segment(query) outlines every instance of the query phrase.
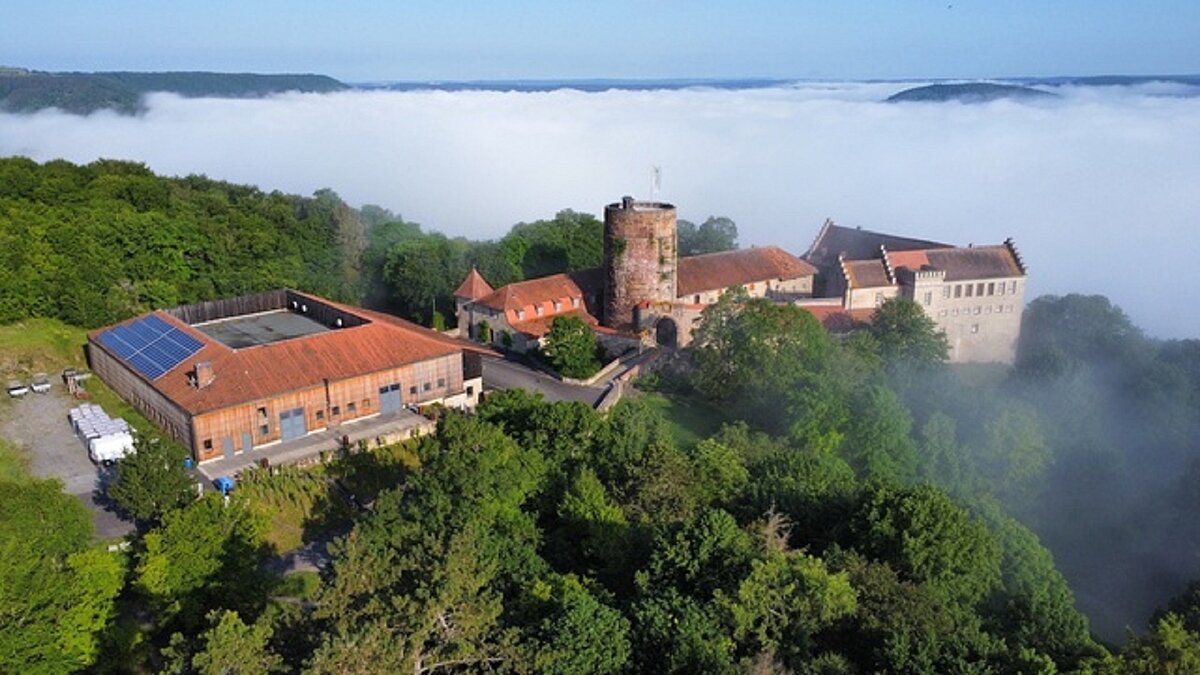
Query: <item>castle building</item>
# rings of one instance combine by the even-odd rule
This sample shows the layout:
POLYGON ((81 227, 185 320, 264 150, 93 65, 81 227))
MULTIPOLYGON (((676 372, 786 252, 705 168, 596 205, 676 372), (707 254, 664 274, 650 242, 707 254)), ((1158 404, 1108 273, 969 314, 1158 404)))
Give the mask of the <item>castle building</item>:
POLYGON ((919 304, 947 337, 951 362, 1014 362, 1021 323, 1027 272, 1026 267, 1011 238, 998 245, 956 247, 951 245, 838 226, 827 220, 805 257, 818 268, 822 297, 840 298, 843 309, 854 314, 874 309, 890 298, 901 297, 919 304))
POLYGON ((838 226, 827 220, 803 259, 772 245, 679 258, 675 208, 672 204, 624 199, 604 207, 604 264, 596 268, 519 282, 494 289, 473 269, 455 293, 459 324, 472 338, 523 353, 540 345, 556 316, 575 315, 592 327, 601 343, 613 351, 646 341, 673 348, 687 346, 703 310, 735 287, 749 295, 802 306, 837 333, 865 327, 875 309, 889 298, 906 298, 920 305, 949 338, 951 362, 1013 362, 1023 307, 1026 268, 1011 239, 999 245, 962 247, 838 226))
POLYGON ((282 290, 155 311, 90 333, 88 339, 88 358, 97 375, 168 435, 189 448, 198 462, 233 457, 264 446, 299 439, 317 430, 338 429, 353 434, 353 422, 375 417, 380 424, 406 415, 403 407, 439 403, 452 407, 474 407, 482 388, 479 349, 389 315, 347 306, 304 293, 282 290))
POLYGON ((521 353, 540 345, 555 316, 577 315, 592 327, 601 343, 616 352, 647 339, 669 347, 686 346, 702 310, 732 288, 743 287, 750 295, 786 301, 811 297, 816 267, 774 246, 743 249, 682 258, 677 255, 676 207, 667 203, 638 201, 628 197, 605 207, 604 260, 602 267, 513 283, 494 290, 473 269, 455 293, 459 327, 466 327, 469 335, 521 353))

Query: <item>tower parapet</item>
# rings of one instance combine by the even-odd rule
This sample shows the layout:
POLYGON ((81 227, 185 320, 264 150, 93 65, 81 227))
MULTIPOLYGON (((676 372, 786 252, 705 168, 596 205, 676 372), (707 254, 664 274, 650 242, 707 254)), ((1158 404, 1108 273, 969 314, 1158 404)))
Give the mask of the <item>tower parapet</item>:
POLYGON ((610 327, 630 327, 634 320, 634 307, 641 302, 674 302, 677 296, 677 241, 676 208, 668 203, 640 201, 627 196, 620 201, 606 206, 604 217, 604 268, 606 279, 604 298, 603 324, 610 327))

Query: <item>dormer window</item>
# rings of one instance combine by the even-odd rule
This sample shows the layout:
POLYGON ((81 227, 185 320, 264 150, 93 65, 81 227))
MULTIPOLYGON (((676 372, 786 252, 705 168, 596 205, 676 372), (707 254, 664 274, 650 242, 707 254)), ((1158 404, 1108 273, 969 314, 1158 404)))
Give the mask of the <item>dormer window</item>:
POLYGON ((536 316, 540 316, 539 317, 544 315, 544 307, 540 304, 535 306, 535 312, 536 316))
POLYGON ((562 305, 561 301, 557 300, 553 300, 553 306, 554 310, 556 313, 561 311, 562 309, 562 305))
POLYGON ((571 297, 571 304, 573 308, 578 308, 579 306, 579 298, 575 297, 571 297))
POLYGON ((525 311, 522 309, 518 309, 516 312, 517 317, 518 321, 524 320, 525 318, 525 311))

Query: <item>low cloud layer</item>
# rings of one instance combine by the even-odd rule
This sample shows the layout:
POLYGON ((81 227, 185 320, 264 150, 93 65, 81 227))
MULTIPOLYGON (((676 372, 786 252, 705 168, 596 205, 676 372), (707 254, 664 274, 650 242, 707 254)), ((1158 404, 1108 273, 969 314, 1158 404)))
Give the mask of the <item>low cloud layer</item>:
POLYGON ((212 100, 153 95, 143 117, 99 113, 83 118, 48 111, 34 115, 0 115, 0 154, 87 162, 100 157, 133 159, 166 174, 204 173, 212 177, 304 194, 329 186, 352 204, 376 203, 448 235, 497 237, 515 222, 547 217, 563 207, 594 213, 623 194, 648 195, 653 165, 663 167, 662 198, 674 202, 685 219, 727 214, 738 222, 744 244, 776 243, 797 253, 804 252, 824 220, 963 244, 1015 238, 1031 269, 1031 293, 1102 292, 1124 307, 1137 323, 1159 337, 1200 337, 1200 313, 1191 306, 1191 292, 1200 288, 1200 100, 1168 87, 1059 89, 1060 101, 1030 105, 1001 101, 982 105, 878 103, 902 87, 895 84, 808 84, 796 87, 733 91, 701 90, 642 92, 353 92, 328 95, 289 95, 260 100, 212 100))

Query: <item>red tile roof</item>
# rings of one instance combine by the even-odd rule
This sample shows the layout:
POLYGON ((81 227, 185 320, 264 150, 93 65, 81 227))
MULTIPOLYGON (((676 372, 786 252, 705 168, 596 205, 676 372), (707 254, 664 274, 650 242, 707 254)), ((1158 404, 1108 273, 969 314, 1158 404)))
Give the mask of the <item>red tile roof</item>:
POLYGON ((875 309, 871 308, 846 310, 840 306, 834 305, 827 306, 823 305, 807 306, 802 305, 801 308, 813 314, 828 331, 835 333, 848 332, 866 327, 872 319, 875 309))
MULTIPOLYGON (((284 393, 316 386, 326 379, 335 381, 462 352, 463 346, 435 332, 398 318, 343 305, 309 295, 313 300, 369 319, 371 323, 235 350, 230 348, 161 310, 153 312, 158 317, 201 341, 204 345, 199 351, 159 378, 150 382, 154 388, 192 415, 275 397, 284 393), (211 362, 215 379, 209 386, 199 389, 192 386, 187 375, 198 361, 211 362)), ((90 348, 108 350, 96 338, 100 330, 90 333, 90 348)))
POLYGON ((493 292, 493 289, 476 269, 472 268, 470 272, 454 293, 455 297, 471 300, 476 300, 493 292))
POLYGON ((692 294, 775 279, 793 279, 817 274, 816 269, 810 264, 775 246, 765 246, 682 258, 678 259, 678 283, 677 296, 682 297, 692 294))
POLYGON ((887 258, 894 270, 905 267, 918 272, 922 267, 929 265, 929 259, 926 251, 922 250, 916 250, 912 251, 887 251, 887 258))
POLYGON ((571 298, 583 299, 583 292, 569 274, 556 274, 550 276, 508 284, 477 300, 478 303, 499 311, 515 310, 556 300, 568 305, 571 298))
POLYGON ((577 316, 590 326, 594 328, 598 325, 598 321, 581 308, 567 311, 511 323, 513 329, 534 338, 540 338, 547 334, 554 319, 558 317, 577 316))

